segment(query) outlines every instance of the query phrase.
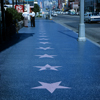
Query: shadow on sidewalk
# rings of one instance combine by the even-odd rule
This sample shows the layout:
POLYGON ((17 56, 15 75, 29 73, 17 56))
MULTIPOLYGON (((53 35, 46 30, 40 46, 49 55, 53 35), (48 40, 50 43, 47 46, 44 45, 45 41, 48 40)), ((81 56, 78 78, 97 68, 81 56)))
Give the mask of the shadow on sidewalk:
MULTIPOLYGON (((73 38, 73 39, 77 40, 77 37, 75 37, 66 33, 65 33, 62 31, 58 31, 58 32, 68 36, 69 37, 73 38)), ((71 32, 73 31, 67 30, 67 32, 71 32)))
POLYGON ((34 33, 19 33, 17 34, 12 37, 7 41, 3 42, 5 43, 0 44, 0 52, 10 47, 11 46, 12 46, 21 41, 34 35, 34 33))

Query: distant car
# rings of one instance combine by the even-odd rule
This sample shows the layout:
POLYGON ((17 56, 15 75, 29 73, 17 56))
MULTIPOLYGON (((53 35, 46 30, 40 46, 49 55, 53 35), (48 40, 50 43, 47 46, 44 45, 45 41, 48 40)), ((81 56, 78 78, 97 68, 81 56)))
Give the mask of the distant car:
POLYGON ((100 22, 100 15, 99 15, 96 13, 92 13, 88 14, 85 14, 84 17, 84 21, 89 23, 94 22, 100 22))
POLYGON ((76 15, 79 15, 79 12, 76 12, 76 15))
POLYGON ((63 14, 62 10, 60 13, 61 14, 63 14))
POLYGON ((63 14, 66 14, 66 12, 63 12, 63 14))
POLYGON ((57 16, 57 14, 56 13, 52 13, 52 16, 57 16))
POLYGON ((76 10, 72 9, 68 11, 68 14, 73 15, 75 15, 75 11, 76 10))
POLYGON ((68 14, 68 12, 64 12, 67 14, 68 14))
POLYGON ((57 11, 57 14, 61 14, 61 12, 59 11, 57 11))

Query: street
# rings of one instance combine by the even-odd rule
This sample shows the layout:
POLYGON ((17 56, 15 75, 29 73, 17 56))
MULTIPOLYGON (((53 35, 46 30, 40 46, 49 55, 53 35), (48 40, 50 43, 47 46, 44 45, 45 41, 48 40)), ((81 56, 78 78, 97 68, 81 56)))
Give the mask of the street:
MULTIPOLYGON (((79 19, 80 16, 74 15, 75 16, 71 15, 59 15, 56 17, 51 18, 54 19, 52 20, 64 26, 69 28, 77 33, 78 33, 78 29, 80 17, 79 19)), ((85 23, 85 29, 86 37, 92 41, 98 44, 100 44, 100 23, 85 23)))

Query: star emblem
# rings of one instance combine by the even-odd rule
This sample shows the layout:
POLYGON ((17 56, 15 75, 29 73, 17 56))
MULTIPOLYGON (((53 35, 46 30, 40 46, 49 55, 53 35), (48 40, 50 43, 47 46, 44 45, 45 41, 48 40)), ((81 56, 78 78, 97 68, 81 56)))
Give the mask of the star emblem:
POLYGON ((55 55, 51 55, 46 54, 42 55, 34 55, 37 56, 41 56, 38 58, 55 58, 52 56, 57 56, 55 55))
POLYGON ((49 40, 45 38, 40 38, 42 39, 38 39, 41 40, 49 40))
POLYGON ((33 66, 39 68, 40 68, 39 71, 46 70, 48 69, 57 71, 59 70, 55 69, 62 66, 51 66, 48 64, 44 65, 46 66, 33 66))
POLYGON ((40 47, 36 49, 41 49, 45 50, 50 49, 54 49, 49 47, 43 48, 45 47, 40 47))
POLYGON ((33 87, 30 89, 46 89, 51 93, 52 93, 57 89, 72 89, 70 87, 60 86, 61 81, 59 82, 54 83, 50 83, 38 82, 43 86, 33 87))
POLYGON ((48 42, 40 42, 38 43, 45 44, 51 44, 48 42))
POLYGON ((45 33, 38 33, 41 34, 47 34, 45 33))
POLYGON ((38 36, 41 37, 48 37, 46 36, 38 36))

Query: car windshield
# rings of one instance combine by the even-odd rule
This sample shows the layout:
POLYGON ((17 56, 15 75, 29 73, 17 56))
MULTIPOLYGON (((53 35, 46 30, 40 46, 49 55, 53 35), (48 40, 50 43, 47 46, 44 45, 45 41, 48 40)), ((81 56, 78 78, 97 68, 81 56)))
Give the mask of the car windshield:
POLYGON ((92 16, 97 16, 99 14, 97 13, 92 13, 92 16))
POLYGON ((98 16, 100 14, 96 13, 92 13, 88 14, 84 14, 84 16, 98 16))

